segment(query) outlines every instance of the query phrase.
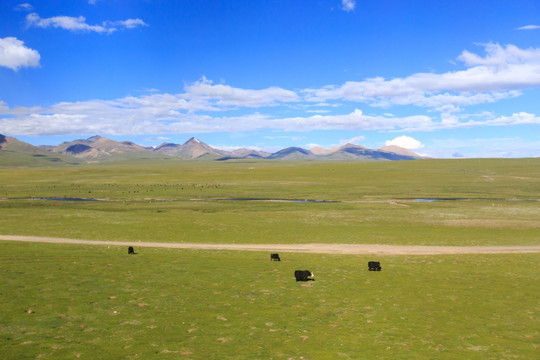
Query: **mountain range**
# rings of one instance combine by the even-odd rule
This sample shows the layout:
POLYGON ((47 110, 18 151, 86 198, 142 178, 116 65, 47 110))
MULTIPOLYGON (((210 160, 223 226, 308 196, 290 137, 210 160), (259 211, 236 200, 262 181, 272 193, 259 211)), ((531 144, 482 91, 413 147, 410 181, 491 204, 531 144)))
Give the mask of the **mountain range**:
POLYGON ((156 147, 144 147, 129 141, 118 142, 101 136, 93 136, 87 139, 80 139, 54 146, 47 145, 35 146, 0 134, 0 160, 6 158, 7 152, 21 156, 39 157, 55 161, 94 162, 126 160, 131 159, 146 159, 173 158, 222 161, 234 159, 302 160, 330 160, 353 161, 408 160, 423 158, 412 151, 396 146, 388 146, 378 149, 369 149, 362 146, 349 143, 332 149, 327 149, 316 147, 309 150, 298 147, 289 147, 273 153, 244 148, 231 151, 217 149, 195 138, 191 138, 183 144, 164 143, 156 147))

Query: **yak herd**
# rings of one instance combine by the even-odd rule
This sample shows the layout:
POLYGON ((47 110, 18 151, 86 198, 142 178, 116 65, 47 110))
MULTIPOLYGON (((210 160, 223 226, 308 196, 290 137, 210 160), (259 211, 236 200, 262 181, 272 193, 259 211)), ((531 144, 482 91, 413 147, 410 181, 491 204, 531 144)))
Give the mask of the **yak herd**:
MULTIPOLYGON (((296 281, 315 281, 314 275, 312 271, 306 270, 295 270, 294 274, 296 281)), ((368 261, 368 271, 381 271, 380 262, 376 261, 368 261)), ((271 253, 270 256, 271 261, 281 261, 279 254, 275 253, 271 253)), ((133 247, 129 245, 128 250, 128 254, 131 255, 136 254, 133 247)))

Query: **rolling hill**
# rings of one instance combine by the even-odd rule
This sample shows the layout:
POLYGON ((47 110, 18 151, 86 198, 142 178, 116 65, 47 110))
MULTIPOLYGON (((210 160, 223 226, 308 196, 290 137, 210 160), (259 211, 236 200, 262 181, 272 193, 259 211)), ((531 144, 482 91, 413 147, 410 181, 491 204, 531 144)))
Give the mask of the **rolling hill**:
POLYGON ((228 152, 215 149, 195 138, 192 138, 182 145, 170 143, 163 143, 152 151, 170 156, 188 159, 199 159, 204 158, 211 159, 215 159, 231 155, 228 152))
POLYGON ((40 148, 53 152, 67 155, 90 162, 111 161, 124 160, 138 158, 163 158, 159 154, 153 151, 129 141, 119 142, 99 136, 93 136, 87 139, 80 139, 69 142, 65 142, 57 146, 43 146, 40 148))
POLYGON ((53 153, 27 143, 18 140, 18 139, 0 134, 0 165, 5 166, 49 166, 53 164, 58 165, 70 165, 79 163, 80 161, 70 156, 66 156, 61 154, 53 153))
POLYGON ((174 158, 204 160, 260 159, 277 160, 297 160, 358 161, 388 161, 421 159, 422 157, 409 150, 395 146, 389 146, 378 149, 369 149, 359 145, 348 144, 332 149, 314 148, 310 150, 298 147, 289 147, 270 154, 266 152, 243 148, 232 151, 228 151, 217 149, 195 138, 191 138, 183 144, 164 143, 157 147, 151 148, 141 146, 129 141, 119 142, 100 136, 93 136, 87 139, 80 139, 54 146, 44 145, 37 147, 10 137, 0 135, 0 164, 23 164, 70 163, 115 161, 135 159, 170 159, 174 158))

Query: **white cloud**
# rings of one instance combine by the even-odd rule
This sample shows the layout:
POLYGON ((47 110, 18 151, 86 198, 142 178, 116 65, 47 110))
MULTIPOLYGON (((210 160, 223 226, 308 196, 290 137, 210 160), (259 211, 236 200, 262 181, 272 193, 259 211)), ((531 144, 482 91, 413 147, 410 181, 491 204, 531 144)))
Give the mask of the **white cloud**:
POLYGON ((354 0, 342 0, 342 9, 345 11, 349 12, 354 10, 356 5, 356 1, 354 0))
POLYGON ((527 26, 523 26, 516 29, 517 30, 535 30, 540 29, 540 25, 525 25, 527 26))
MULTIPOLYGON (((201 110, 207 110, 208 105, 203 101, 187 98, 185 94, 156 94, 148 96, 130 97, 107 101, 98 100, 72 103, 59 103, 47 108, 10 108, 4 103, 0 104, 0 128, 7 133, 24 135, 83 134, 159 134, 198 133, 218 131, 228 132, 251 131, 265 129, 285 131, 340 130, 359 131, 429 131, 437 129, 445 129, 490 126, 540 125, 540 117, 529 113, 516 113, 509 116, 495 116, 489 113, 481 114, 472 117, 443 114, 440 121, 425 115, 408 116, 404 117, 367 115, 358 109, 348 114, 302 116, 281 118, 255 112, 239 116, 226 116, 227 109, 223 109, 222 114, 214 116, 197 114, 201 110)), ((392 140, 395 144, 406 148, 415 149, 421 147, 420 143, 411 138, 403 136, 392 140)), ((346 141, 354 143, 362 141, 364 137, 356 137, 346 141)), ((217 112, 219 108, 214 107, 209 109, 217 112)))
POLYGON ((287 131, 336 130, 334 129, 347 130, 392 130, 413 128, 418 129, 433 128, 433 123, 430 117, 422 115, 409 116, 400 118, 396 117, 375 116, 365 115, 360 109, 355 109, 352 113, 343 115, 316 115, 308 117, 299 117, 276 119, 267 122, 269 128, 281 129, 287 131))
POLYGON ((39 67, 40 55, 37 51, 24 46, 24 42, 13 37, 7 37, 5 38, 0 38, 0 66, 7 67, 15 71, 22 67, 39 67))
MULTIPOLYGON (((432 96, 434 102, 425 106, 440 106, 440 117, 421 114, 400 117, 394 114, 372 115, 357 109, 348 113, 338 113, 336 108, 332 113, 313 114, 301 109, 310 105, 299 93, 277 87, 271 87, 259 90, 238 88, 223 84, 215 84, 203 77, 200 81, 185 86, 185 91, 177 94, 153 93, 137 96, 129 96, 112 100, 99 100, 57 103, 49 107, 20 107, 10 108, 0 101, 0 128, 6 133, 24 135, 73 134, 129 134, 138 135, 219 132, 245 132, 257 130, 300 131, 327 130, 406 132, 489 126, 505 127, 519 125, 540 124, 540 118, 535 114, 523 112, 502 116, 487 112, 465 114, 458 112, 458 107, 465 103, 486 102, 504 98, 510 93, 477 93, 467 97, 467 93, 452 95, 443 93, 432 96), (293 112, 302 114, 297 116, 276 115, 293 112)), ((415 148, 419 143, 411 143, 402 147, 415 148)), ((363 137, 356 137, 347 142, 363 141, 363 137)), ((406 141, 405 136, 393 141, 406 141)), ((422 104, 428 100, 415 100, 422 104)))
MULTIPOLYGON (((197 114, 197 111, 219 110, 219 108, 209 106, 205 100, 196 99, 192 93, 174 95, 170 94, 159 94, 137 97, 129 97, 107 101, 98 100, 72 103, 65 102, 56 104, 47 108, 27 108, 19 107, 12 109, 6 106, 0 107, 0 127, 6 133, 26 135, 77 134, 97 133, 102 134, 135 134, 194 133, 218 131, 233 132, 266 129, 274 129, 286 131, 295 131, 325 129, 372 130, 397 130, 407 128, 428 128, 433 126, 431 118, 424 116, 411 116, 402 118, 364 115, 360 109, 344 115, 316 115, 307 117, 278 118, 265 114, 254 112, 239 116, 225 116, 227 109, 222 109, 225 115, 214 116, 197 114)), ((247 107, 251 106, 254 101, 265 104, 270 104, 275 100, 256 94, 255 100, 247 101, 247 107)))
POLYGON ((521 49, 513 45, 502 46, 498 44, 484 44, 486 55, 482 56, 465 51, 457 58, 469 67, 463 70, 439 74, 433 73, 416 73, 404 78, 386 79, 381 77, 369 78, 363 81, 349 81, 340 86, 331 85, 318 89, 307 89, 303 92, 307 100, 314 102, 322 102, 330 100, 337 100, 369 103, 374 106, 411 105, 438 108, 451 104, 458 107, 462 106, 493 102, 500 99, 520 96, 519 90, 540 86, 540 48, 521 49))
POLYGON ((15 9, 17 11, 29 11, 33 10, 33 6, 31 4, 27 3, 22 3, 15 6, 14 10, 15 9))
POLYGON ((502 116, 491 118, 476 120, 472 120, 464 122, 456 122, 451 128, 465 127, 488 126, 505 126, 528 125, 540 125, 540 118, 534 114, 523 112, 518 113, 514 113, 509 116, 502 116))
POLYGON ((472 53, 466 50, 457 58, 469 66, 487 66, 489 69, 494 70, 498 73, 514 65, 536 65, 540 64, 540 49, 537 48, 521 49, 514 45, 508 45, 504 47, 498 44, 490 43, 483 45, 487 55, 484 57, 472 53))
POLYGON ((26 21, 28 27, 29 26, 44 28, 50 28, 48 27, 59 28, 75 32, 79 31, 82 32, 94 32, 102 34, 110 34, 120 29, 131 29, 140 26, 148 26, 145 22, 140 19, 129 19, 121 21, 105 21, 98 25, 91 25, 86 23, 85 17, 81 16, 77 17, 63 16, 57 16, 49 18, 42 18, 36 13, 27 14, 26 21))
POLYGON ((407 149, 412 149, 410 150, 423 148, 424 146, 421 142, 411 137, 407 136, 400 136, 390 140, 386 141, 385 144, 387 146, 393 145, 401 147, 407 149))
POLYGON ((295 102, 299 100, 298 96, 295 92, 277 87, 272 87, 260 90, 242 89, 220 84, 215 85, 209 80, 204 77, 201 80, 193 84, 186 86, 186 97, 195 100, 205 100, 220 106, 236 106, 251 107, 272 106, 284 102, 295 102))
POLYGON ((128 19, 123 21, 107 22, 105 23, 109 26, 117 26, 121 28, 131 29, 135 28, 139 26, 148 26, 145 22, 140 19, 128 19))

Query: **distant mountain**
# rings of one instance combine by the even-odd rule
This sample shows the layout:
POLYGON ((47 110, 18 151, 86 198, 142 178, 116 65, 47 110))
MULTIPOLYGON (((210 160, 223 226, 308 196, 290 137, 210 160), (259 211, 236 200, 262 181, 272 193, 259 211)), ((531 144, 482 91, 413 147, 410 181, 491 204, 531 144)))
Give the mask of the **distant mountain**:
POLYGON ((322 156, 327 155, 333 152, 335 150, 331 149, 327 149, 320 147, 317 146, 310 149, 311 153, 315 155, 322 156))
POLYGON ((133 158, 146 157, 155 158, 157 154, 148 149, 129 141, 119 142, 99 136, 93 136, 87 139, 80 139, 69 142, 65 142, 57 146, 42 146, 41 148, 49 151, 72 156, 87 161, 105 161, 124 160, 133 158))
POLYGON ((251 149, 241 148, 242 149, 237 149, 233 151, 232 152, 232 157, 237 158, 253 158, 257 159, 266 158, 270 155, 270 153, 251 149))
POLYGON ((368 148, 362 147, 364 146, 348 143, 346 144, 341 146, 337 148, 331 150, 331 152, 345 151, 348 149, 364 150, 368 148))
POLYGON ((351 161, 353 160, 360 161, 358 160, 369 161, 392 160, 408 160, 421 158, 417 155, 407 155, 398 153, 391 151, 387 151, 368 149, 362 146, 350 144, 346 144, 326 156, 327 159, 338 160, 347 160, 351 161))
POLYGON ((331 149, 316 147, 309 150, 298 147, 289 147, 271 154, 266 152, 242 148, 231 152, 217 149, 195 138, 191 138, 183 144, 164 143, 155 148, 143 147, 129 141, 119 142, 99 136, 93 136, 87 139, 80 139, 69 142, 65 142, 57 146, 45 145, 38 147, 21 142, 16 139, 0 135, 0 150, 5 159, 10 153, 28 157, 40 157, 47 158, 51 161, 91 162, 114 161, 133 159, 168 159, 172 158, 207 160, 256 159, 283 160, 316 160, 339 161, 353 161, 410 160, 423 158, 409 150, 396 146, 386 146, 376 150, 353 144, 347 144, 331 149))
POLYGON ((414 157, 419 157, 419 155, 407 149, 394 145, 390 145, 380 148, 379 150, 397 154, 400 155, 414 157))
POLYGON ((293 160, 313 160, 317 158, 317 156, 308 150, 302 148, 296 147, 290 147, 279 151, 268 156, 267 159, 293 160))
POLYGON ((31 154, 35 154, 44 153, 40 149, 30 144, 17 140, 16 138, 10 137, 0 134, 0 150, 8 152, 17 152, 31 154))
POLYGON ((165 155, 187 159, 196 159, 207 158, 214 159, 230 155, 230 153, 225 151, 215 149, 193 137, 181 145, 170 143, 164 143, 154 149, 154 152, 160 153, 165 155))
POLYGON ((71 157, 58 154, 52 154, 49 152, 40 148, 24 142, 12 137, 8 137, 0 134, 0 166, 47 166, 51 164, 56 164, 60 165, 65 164, 75 164, 79 162, 71 157))
POLYGON ((420 159, 420 156, 408 150, 396 146, 391 149, 383 150, 378 150, 368 149, 362 146, 353 144, 346 144, 339 147, 327 150, 319 147, 309 150, 296 147, 290 147, 274 153, 267 157, 269 159, 296 160, 328 160, 351 161, 369 161, 392 160, 405 160, 420 159))
POLYGON ((335 160, 361 160, 365 161, 369 160, 373 160, 369 150, 362 146, 349 143, 334 149, 329 153, 324 158, 335 160))

